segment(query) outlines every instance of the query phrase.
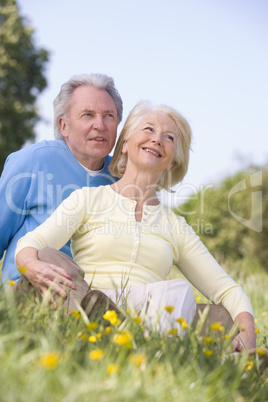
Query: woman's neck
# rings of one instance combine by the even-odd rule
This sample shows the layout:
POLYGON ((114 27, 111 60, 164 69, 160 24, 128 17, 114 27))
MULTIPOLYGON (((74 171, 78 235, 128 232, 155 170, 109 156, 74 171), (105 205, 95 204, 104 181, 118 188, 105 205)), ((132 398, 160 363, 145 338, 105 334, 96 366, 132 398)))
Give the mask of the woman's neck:
POLYGON ((142 174, 143 173, 135 174, 130 174, 126 171, 123 177, 118 181, 112 185, 113 190, 125 197, 135 200, 141 207, 144 205, 158 205, 159 201, 156 192, 156 190, 158 179, 153 178, 148 176, 148 173, 142 174))

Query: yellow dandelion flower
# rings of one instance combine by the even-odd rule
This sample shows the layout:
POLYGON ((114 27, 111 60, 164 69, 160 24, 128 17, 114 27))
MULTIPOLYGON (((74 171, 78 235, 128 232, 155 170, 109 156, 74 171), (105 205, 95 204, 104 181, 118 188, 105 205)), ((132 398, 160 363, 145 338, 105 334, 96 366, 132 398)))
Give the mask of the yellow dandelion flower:
POLYGON ((120 366, 117 364, 112 364, 112 363, 108 365, 107 368, 107 373, 111 375, 111 374, 118 373, 120 370, 120 366))
POLYGON ((201 297, 197 297, 195 298, 196 302, 199 302, 201 299, 201 297))
POLYGON ((212 342, 212 338, 210 337, 204 337, 203 339, 204 343, 208 343, 207 344, 212 342))
POLYGON ((183 321, 181 324, 182 329, 185 330, 188 328, 188 325, 186 321, 183 321))
POLYGON ((103 332, 104 335, 108 335, 112 332, 112 328, 108 326, 108 327, 105 328, 103 332))
POLYGON ((10 286, 14 286, 15 285, 15 281, 13 280, 8 280, 7 282, 10 286))
POLYGON ((264 317, 267 316, 267 312, 265 311, 264 313, 263 311, 261 315, 264 317))
POLYGON ((224 326, 220 326, 219 329, 220 332, 224 332, 225 331, 225 327, 224 326))
POLYGON ((174 306, 171 306, 167 305, 166 307, 165 305, 165 310, 169 313, 171 314, 173 312, 174 308, 174 306))
POLYGON ((82 333, 80 334, 79 335, 82 340, 87 340, 88 338, 88 337, 85 333, 82 333))
POLYGON ((26 271, 26 267, 19 267, 18 270, 21 275, 23 275, 26 271))
POLYGON ((141 353, 137 353, 135 354, 131 354, 128 359, 134 365, 138 367, 139 367, 147 362, 147 358, 145 354, 141 353))
POLYGON ((210 328, 215 331, 219 330, 221 326, 221 322, 214 322, 214 323, 210 325, 210 328))
POLYGON ((228 339, 232 336, 229 334, 225 334, 224 337, 226 339, 228 339))
POLYGON ((256 352, 257 352, 259 356, 265 355, 266 353, 266 351, 264 349, 260 348, 256 348, 256 352))
POLYGON ((203 351, 204 355, 208 357, 212 356, 214 352, 213 351, 208 349, 204 349, 203 351))
POLYGON ((80 312, 76 310, 77 311, 72 310, 74 311, 71 311, 70 315, 71 315, 77 319, 81 318, 81 313, 80 312))
POLYGON ((256 324, 258 322, 258 318, 255 318, 254 321, 256 324))
POLYGON ((178 328, 172 328, 174 329, 170 329, 168 332, 169 335, 177 335, 178 330, 176 329, 178 328))
POLYGON ((145 334, 144 336, 144 340, 145 339, 148 341, 151 339, 149 334, 145 334))
POLYGON ((115 325, 117 323, 118 319, 117 313, 113 310, 107 310, 105 314, 103 316, 104 319, 108 321, 113 325, 115 325))
POLYGON ((259 329, 257 327, 255 330, 256 335, 258 332, 259 334, 259 329))
POLYGON ((134 322, 138 323, 139 324, 143 323, 142 322, 142 320, 140 316, 138 316, 134 318, 134 322))
POLYGON ((127 345, 131 343, 132 339, 132 335, 130 331, 126 330, 127 331, 118 332, 118 333, 114 335, 113 342, 119 345, 127 345))
POLYGON ((101 339, 102 334, 101 333, 97 333, 97 336, 96 334, 97 339, 101 339))
POLYGON ((103 350, 99 349, 94 349, 96 350, 92 350, 89 354, 90 361, 91 360, 100 360, 104 357, 104 353, 103 350))
POLYGON ((175 320, 177 321, 177 322, 181 324, 186 320, 182 317, 179 318, 175 320))
POLYGON ((129 308, 126 310, 126 314, 129 314, 130 313, 130 309, 129 308))
POLYGON ((251 370, 254 366, 254 362, 252 361, 247 361, 246 364, 245 370, 247 371, 251 370))
POLYGON ((53 370, 59 363, 61 358, 61 354, 57 351, 50 351, 52 352, 43 353, 39 358, 39 365, 44 368, 48 370, 53 370))
POLYGON ((96 322, 91 322, 85 325, 85 326, 88 331, 95 330, 98 326, 99 324, 96 322))
POLYGON ((97 340, 96 336, 91 336, 88 338, 89 342, 93 342, 93 343, 97 341, 97 340))

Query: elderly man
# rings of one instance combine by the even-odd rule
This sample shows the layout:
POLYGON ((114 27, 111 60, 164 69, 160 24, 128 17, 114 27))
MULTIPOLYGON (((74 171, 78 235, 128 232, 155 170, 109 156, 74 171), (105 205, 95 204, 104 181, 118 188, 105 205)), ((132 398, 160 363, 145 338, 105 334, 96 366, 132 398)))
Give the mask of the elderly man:
MULTIPOLYGON (((7 159, 0 181, 0 203, 1 207, 0 222, 0 259, 5 254, 2 271, 2 283, 9 281, 19 281, 20 275, 14 262, 14 252, 19 239, 42 223, 73 190, 86 186, 95 186, 110 184, 115 180, 109 173, 108 168, 111 159, 109 155, 114 145, 116 138, 117 127, 122 118, 122 101, 112 78, 101 74, 84 74, 73 77, 63 85, 54 102, 54 124, 56 140, 40 142, 26 147, 10 155, 7 159)), ((63 269, 51 264, 47 270, 40 272, 36 266, 24 273, 27 278, 42 296, 49 287, 62 296, 66 293, 60 284, 64 284, 71 288, 75 286, 70 280, 71 276, 63 269)), ((70 244, 66 244, 61 251, 70 256, 70 244)))

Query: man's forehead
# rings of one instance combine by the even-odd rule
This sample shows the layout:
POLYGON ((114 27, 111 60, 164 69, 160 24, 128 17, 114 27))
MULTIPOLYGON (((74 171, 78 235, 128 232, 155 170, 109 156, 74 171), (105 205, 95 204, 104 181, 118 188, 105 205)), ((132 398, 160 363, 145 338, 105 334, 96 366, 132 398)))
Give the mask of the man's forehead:
POLYGON ((91 111, 109 111, 116 112, 116 106, 114 100, 106 90, 84 85, 77 88, 73 91, 71 102, 71 108, 76 107, 80 109, 91 111))

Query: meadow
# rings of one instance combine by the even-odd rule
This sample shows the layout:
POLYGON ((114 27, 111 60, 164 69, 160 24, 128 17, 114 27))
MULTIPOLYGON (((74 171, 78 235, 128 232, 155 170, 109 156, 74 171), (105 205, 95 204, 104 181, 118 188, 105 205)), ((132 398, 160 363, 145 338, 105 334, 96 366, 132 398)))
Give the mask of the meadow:
MULTIPOLYGON (((182 337, 172 330, 165 337, 154 331, 144 332, 144 325, 137 312, 130 311, 122 324, 113 312, 104 317, 97 315, 89 321, 82 309, 66 318, 61 309, 55 310, 36 299, 19 304, 14 301, 13 282, 7 284, 8 289, 0 294, 0 401, 14 402, 27 401, 33 402, 136 401, 223 402, 268 401, 268 369, 264 363, 262 348, 268 348, 268 274, 267 265, 268 251, 267 246, 268 224, 268 168, 262 168, 262 230, 258 232, 250 229, 233 218, 228 207, 228 194, 235 185, 242 180, 249 180, 253 170, 246 171, 227 179, 217 188, 206 190, 205 197, 198 196, 184 204, 178 213, 185 215, 189 224, 200 229, 198 234, 222 266, 244 289, 251 301, 254 309, 257 338, 257 350, 255 354, 242 353, 234 356, 230 343, 232 339, 220 322, 215 322, 204 337, 200 335, 200 327, 194 329, 184 321, 183 317, 178 317, 178 321, 184 330, 186 336, 182 337), (208 225, 213 228, 213 232, 204 230, 208 225)), ((247 218, 251 217, 251 190, 249 186, 247 191, 241 191, 235 195, 231 206, 235 213, 247 218)), ((208 302, 197 290, 193 288, 197 302, 208 302)), ((183 277, 174 267, 168 279, 183 277)), ((166 306, 168 312, 173 306, 166 306)))
MULTIPOLYGON (((65 317, 60 308, 56 311, 35 299, 19 304, 15 303, 11 282, 7 291, 1 293, 0 306, 0 401, 61 401, 65 402, 80 401, 199 401, 268 401, 268 370, 263 367, 261 350, 253 355, 243 353, 234 357, 230 351, 230 336, 217 321, 203 338, 198 328, 194 330, 184 322, 183 317, 178 318, 185 331, 184 338, 172 332, 166 336, 161 336, 155 332, 144 333, 143 323, 135 311, 131 311, 123 323, 118 322, 116 315, 112 313, 105 318, 97 316, 89 321, 82 310, 65 317)), ((249 271, 239 264, 233 270, 232 275, 242 285, 252 301, 256 318, 257 344, 259 348, 267 347, 268 325, 268 275, 257 267, 254 273, 253 266, 250 274, 241 274, 249 271)), ((204 298, 194 289, 197 302, 205 302, 204 298)), ((174 268, 170 277, 174 278, 180 276, 174 268)))

